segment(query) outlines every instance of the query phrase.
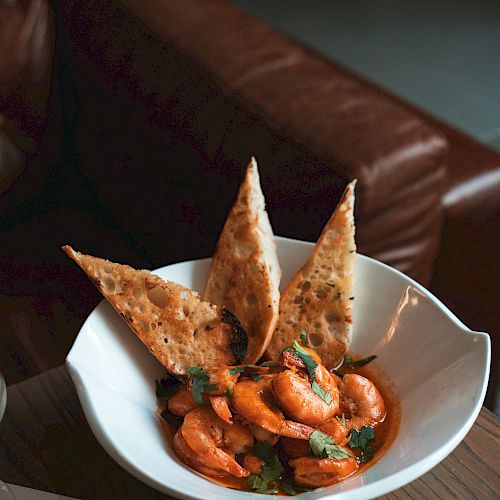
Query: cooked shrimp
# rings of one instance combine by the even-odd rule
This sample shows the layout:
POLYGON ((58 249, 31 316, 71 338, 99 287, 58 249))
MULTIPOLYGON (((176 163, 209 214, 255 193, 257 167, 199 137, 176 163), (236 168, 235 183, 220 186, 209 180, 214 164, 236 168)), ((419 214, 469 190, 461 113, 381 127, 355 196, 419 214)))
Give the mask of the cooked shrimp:
MULTIPOLYGON (((282 354, 283 360, 283 365, 288 368, 297 367, 301 368, 305 368, 305 365, 302 359, 298 356, 292 351, 285 350, 282 354)), ((301 346, 307 353, 316 363, 321 364, 321 359, 317 352, 314 350, 305 346, 301 346)))
POLYGON ((206 475, 222 477, 228 475, 227 473, 215 470, 205 465, 205 461, 188 446, 180 431, 175 433, 172 441, 175 451, 182 462, 196 470, 206 475))
POLYGON ((262 467, 265 462, 261 459, 251 452, 249 452, 244 455, 243 464, 244 468, 248 470, 252 474, 258 475, 262 473, 262 467))
POLYGON ((229 401, 227 396, 210 396, 210 403, 212 408, 219 417, 227 423, 232 425, 232 416, 231 411, 229 407, 228 401, 229 401))
POLYGON ((358 468, 358 464, 355 458, 337 459, 321 459, 310 457, 301 457, 289 461, 289 465, 294 469, 294 478, 297 483, 305 486, 314 487, 321 487, 331 485, 353 474, 358 468))
POLYGON ((228 472, 237 477, 247 477, 250 473, 238 464, 234 458, 235 454, 245 453, 252 447, 254 439, 250 431, 244 426, 236 422, 230 425, 219 418, 211 408, 205 407, 197 407, 185 416, 183 425, 179 428, 187 445, 203 462, 205 466, 217 471, 228 472))
POLYGON ((257 441, 270 443, 273 447, 277 443, 281 436, 268 431, 257 425, 245 421, 247 426, 250 430, 257 441))
POLYGON ((231 374, 231 370, 238 367, 226 366, 223 366, 213 369, 207 371, 209 378, 207 385, 212 385, 217 387, 213 390, 206 393, 213 395, 223 395, 227 394, 228 390, 232 391, 240 375, 240 372, 235 373, 231 374))
POLYGON ((299 439, 308 439, 314 429, 301 423, 286 420, 283 414, 277 405, 273 396, 272 385, 272 380, 273 376, 264 376, 261 380, 257 381, 249 379, 238 382, 235 386, 232 398, 232 403, 234 408, 238 414, 250 422, 272 433, 299 439))
POLYGON ((315 371, 315 381, 331 398, 330 402, 326 401, 313 391, 310 381, 302 377, 296 372, 289 370, 280 373, 273 378, 272 385, 275 396, 284 412, 294 420, 309 425, 318 425, 333 417, 337 413, 339 406, 339 393, 337 385, 326 368, 322 364, 317 364, 315 371))
POLYGON ((175 394, 168 399, 167 407, 169 412, 173 415, 183 417, 192 410, 198 406, 194 399, 191 390, 184 386, 179 389, 175 394))
POLYGON ((290 457, 295 458, 307 456, 311 454, 311 450, 310 448, 309 441, 283 437, 280 440, 281 446, 285 454, 290 457))
POLYGON ((347 421, 346 420, 345 425, 340 421, 335 418, 326 422, 319 426, 319 430, 328 435, 332 438, 335 444, 340 445, 345 445, 348 441, 347 436, 350 430, 347 425, 347 421))
POLYGON ((386 413, 383 399, 376 387, 369 379, 357 374, 345 374, 340 386, 341 404, 341 411, 345 413, 347 419, 346 423, 349 428, 358 430, 365 426, 371 426, 383 420, 386 413))

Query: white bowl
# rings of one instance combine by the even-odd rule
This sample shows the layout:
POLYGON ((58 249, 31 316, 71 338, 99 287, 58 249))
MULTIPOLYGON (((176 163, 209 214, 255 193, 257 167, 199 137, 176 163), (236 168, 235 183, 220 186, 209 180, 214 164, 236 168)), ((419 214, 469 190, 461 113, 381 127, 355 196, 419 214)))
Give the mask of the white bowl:
MULTIPOLYGON (((333 498, 352 499, 371 498, 391 491, 419 477, 444 459, 463 439, 479 413, 486 391, 490 360, 490 342, 488 334, 470 331, 434 296, 405 275, 375 260, 359 255, 356 260, 356 292, 352 352, 361 355, 376 354, 378 363, 393 381, 401 402, 400 429, 391 447, 380 461, 361 474, 333 486, 303 494, 301 498, 333 498)), ((90 315, 79 333, 66 361, 88 422, 100 443, 113 458, 130 473, 157 490, 181 498, 219 499, 224 498, 256 498, 255 494, 230 490, 206 480, 181 463, 163 437, 160 422, 156 415, 155 380, 164 376, 164 370, 107 302, 103 301, 90 315)), ((202 292, 207 278, 209 258, 166 266, 156 271, 157 275, 202 292)), ((313 244, 277 237, 278 254, 283 270, 282 284, 286 285, 311 252, 313 244)))

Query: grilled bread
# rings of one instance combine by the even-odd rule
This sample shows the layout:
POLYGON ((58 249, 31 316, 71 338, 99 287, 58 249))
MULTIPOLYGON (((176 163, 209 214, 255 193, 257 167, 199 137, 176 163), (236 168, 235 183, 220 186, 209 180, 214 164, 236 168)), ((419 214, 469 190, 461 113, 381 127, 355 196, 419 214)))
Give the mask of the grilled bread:
POLYGON ((308 333, 309 341, 321 357, 324 365, 331 369, 340 363, 350 344, 352 333, 352 309, 354 297, 354 263, 355 259, 354 194, 355 180, 347 186, 339 203, 319 238, 311 256, 294 277, 281 297, 279 322, 266 352, 271 359, 278 359, 283 349, 297 339, 302 331, 308 333))
POLYGON ((252 158, 247 168, 245 177, 240 187, 237 199, 231 209, 219 238, 212 260, 204 299, 212 303, 225 306, 239 318, 248 335, 248 348, 244 363, 255 363, 263 354, 271 338, 277 322, 279 307, 279 283, 281 276, 281 271, 277 257, 275 240, 265 207, 265 201, 261 190, 256 160, 252 158))
POLYGON ((61 247, 84 271, 114 308, 129 325, 137 336, 168 371, 177 375, 185 374, 188 368, 197 365, 207 368, 212 368, 222 365, 235 365, 241 363, 246 353, 247 341, 246 333, 235 316, 224 308, 200 300, 197 293, 171 281, 166 281, 146 270, 136 270, 126 265, 113 263, 107 260, 75 252, 70 246, 61 247))

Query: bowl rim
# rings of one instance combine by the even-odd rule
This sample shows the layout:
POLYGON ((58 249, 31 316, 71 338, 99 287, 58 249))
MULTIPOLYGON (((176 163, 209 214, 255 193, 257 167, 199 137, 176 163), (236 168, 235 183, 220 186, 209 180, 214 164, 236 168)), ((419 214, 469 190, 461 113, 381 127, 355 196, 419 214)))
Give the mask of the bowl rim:
MULTIPOLYGON (((485 344, 486 361, 483 371, 480 395, 459 432, 435 451, 416 462, 386 477, 381 478, 367 485, 343 492, 322 494, 320 490, 313 490, 321 494, 316 498, 331 499, 337 498, 348 499, 367 499, 393 491, 417 479, 434 467, 453 451, 460 443, 473 425, 482 407, 487 390, 491 360, 491 344, 489 335, 485 332, 471 330, 430 291, 402 272, 373 258, 357 253, 358 257, 397 275, 428 297, 460 330, 462 334, 474 335, 482 339, 485 344)), ((98 313, 107 301, 103 299, 91 312, 81 327, 66 358, 65 363, 77 392, 80 403, 88 424, 99 443, 110 456, 129 473, 146 484, 161 492, 169 494, 178 498, 194 500, 200 498, 173 488, 166 483, 156 480, 128 459, 114 442, 109 438, 98 417, 97 410, 92 403, 82 374, 86 371, 85 367, 78 366, 78 360, 75 359, 78 339, 93 315, 98 313)), ((312 248, 315 243, 275 235, 276 240, 286 243, 303 244, 312 248)), ((175 265, 211 260, 209 257, 173 263, 153 270, 154 274, 175 265)), ((261 498, 266 495, 249 492, 231 491, 231 496, 234 494, 240 498, 261 498)), ((306 493, 295 496, 295 498, 303 498, 306 493)))

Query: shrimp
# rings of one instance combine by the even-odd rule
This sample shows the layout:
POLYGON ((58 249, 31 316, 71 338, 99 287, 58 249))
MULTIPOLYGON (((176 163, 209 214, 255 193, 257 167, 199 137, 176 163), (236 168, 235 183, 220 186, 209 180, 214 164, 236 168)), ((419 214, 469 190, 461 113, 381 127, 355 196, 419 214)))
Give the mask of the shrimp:
POLYGON ((288 370, 280 373, 273 378, 272 385, 275 396, 284 412, 296 421, 309 425, 319 425, 333 417, 337 413, 339 406, 339 391, 337 385, 326 368, 322 365, 318 364, 315 370, 315 381, 319 386, 332 399, 328 402, 314 392, 309 381, 292 370, 288 370))
POLYGON ((281 446, 285 454, 290 457, 295 458, 306 456, 311 454, 310 446, 308 441, 304 440, 292 439, 294 438, 281 437, 280 442, 281 446))
MULTIPOLYGON (((285 350, 282 354, 283 360, 283 365, 289 368, 297 367, 301 368, 305 368, 305 365, 302 359, 298 356, 292 351, 285 350)), ((310 348, 305 346, 301 346, 303 350, 307 352, 307 353, 316 363, 321 364, 321 359, 317 352, 310 348)))
POLYGON ((336 418, 328 421, 319 426, 319 430, 324 433, 330 436, 336 445, 342 445, 340 446, 347 444, 348 440, 347 436, 350 430, 347 425, 347 422, 344 424, 336 418))
POLYGON ((169 412, 173 415, 183 417, 192 410, 198 406, 194 399, 191 390, 184 386, 179 389, 175 394, 168 399, 167 407, 169 412))
POLYGON ((268 442, 273 446, 277 443, 281 436, 268 431, 257 425, 247 422, 246 423, 247 427, 249 428, 253 435, 256 440, 262 442, 268 442))
POLYGON ((286 420, 283 414, 278 407, 273 397, 272 384, 272 378, 275 376, 265 376, 258 381, 248 379, 238 382, 235 386, 232 398, 232 403, 234 408, 238 414, 250 422, 274 434, 301 439, 308 439, 314 430, 313 428, 301 423, 286 420))
POLYGON ((341 409, 345 414, 347 419, 346 423, 349 428, 359 430, 364 426, 371 426, 383 420, 386 414, 384 402, 382 397, 373 382, 362 376, 357 374, 345 374, 340 386, 341 404, 341 409))
POLYGON ((175 433, 172 443, 178 457, 187 465, 201 473, 211 476, 215 475, 221 477, 226 476, 227 473, 218 471, 206 466, 202 458, 191 450, 182 436, 182 433, 179 431, 175 433))
POLYGON ((231 370, 239 367, 225 366, 220 367, 208 370, 207 371, 209 378, 207 385, 216 386, 216 388, 210 391, 207 391, 208 394, 213 395, 224 395, 233 390, 236 383, 240 375, 240 371, 236 371, 236 373, 231 374, 231 370))
POLYGON ((260 475, 262 472, 262 468, 265 462, 261 459, 251 452, 244 454, 243 465, 251 474, 260 475))
POLYGON ((229 407, 228 400, 228 396, 213 396, 209 398, 212 408, 219 417, 220 418, 232 426, 233 421, 232 420, 232 415, 229 407))
POLYGON ((302 457, 290 460, 289 465, 294 471, 294 479, 298 484, 311 487, 319 487, 328 486, 338 482, 354 473, 359 467, 355 458, 335 459, 321 459, 310 457, 302 457))
POLYGON ((252 447, 254 440, 250 431, 244 426, 236 422, 230 425, 219 418, 211 408, 205 407, 197 407, 185 416, 183 425, 180 427, 180 431, 187 445, 202 462, 204 466, 219 472, 227 472, 236 477, 247 477, 250 473, 238 464, 234 458, 235 454, 245 453, 252 447))

